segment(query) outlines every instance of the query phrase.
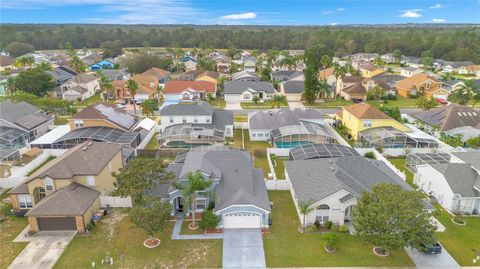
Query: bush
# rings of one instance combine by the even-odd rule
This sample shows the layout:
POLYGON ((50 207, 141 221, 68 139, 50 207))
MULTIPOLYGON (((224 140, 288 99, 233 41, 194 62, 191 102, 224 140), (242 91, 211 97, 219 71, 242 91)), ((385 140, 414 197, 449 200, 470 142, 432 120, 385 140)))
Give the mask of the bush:
POLYGON ((341 224, 338 228, 338 231, 344 233, 348 232, 349 230, 348 226, 344 224, 342 226, 341 224))
POLYGON ((339 230, 339 226, 335 225, 332 225, 332 227, 330 229, 331 232, 337 232, 339 230))
POLYGON ((324 226, 325 228, 330 229, 332 227, 333 223, 330 221, 326 221, 324 224, 324 226))
POLYGON ((261 99, 257 96, 254 96, 252 100, 254 103, 255 104, 257 104, 260 100, 261 99))
POLYGON ((314 223, 314 226, 318 229, 320 229, 321 225, 319 221, 317 219, 314 223))
POLYGON ((374 152, 369 151, 371 152, 366 152, 364 155, 365 158, 373 159, 375 160, 376 158, 374 152))
POLYGON ((324 234, 322 237, 325 248, 326 248, 330 250, 334 250, 336 248, 337 244, 337 236, 335 233, 331 232, 324 234))
POLYGON ((211 199, 208 205, 207 210, 213 211, 214 207, 215 207, 215 203, 214 199, 211 199))
POLYGON ((202 218, 200 222, 199 223, 200 228, 206 230, 211 230, 216 228, 220 220, 221 219, 210 210, 207 210, 202 213, 202 218))
POLYGON ((310 225, 306 227, 305 230, 306 233, 313 233, 318 231, 317 227, 314 225, 310 225))

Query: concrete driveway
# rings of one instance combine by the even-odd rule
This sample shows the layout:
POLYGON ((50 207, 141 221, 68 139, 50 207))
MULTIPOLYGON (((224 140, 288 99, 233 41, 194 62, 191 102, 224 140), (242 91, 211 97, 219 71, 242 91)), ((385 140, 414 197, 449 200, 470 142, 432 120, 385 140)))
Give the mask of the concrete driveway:
POLYGON ((461 269, 460 265, 453 259, 447 251, 443 247, 441 254, 425 254, 414 249, 409 248, 405 248, 405 250, 415 264, 417 269, 461 269))
POLYGON ((242 110, 241 103, 239 102, 227 102, 226 104, 226 108, 224 109, 229 110, 242 110))
POLYGON ((16 258, 8 268, 11 269, 16 269, 25 268, 34 269, 38 268, 45 269, 53 268, 53 267, 63 252, 77 232, 75 231, 51 231, 47 232, 40 232, 31 237, 24 237, 21 235, 14 240, 15 242, 26 241, 31 241, 20 254, 16 258))
POLYGON ((305 108, 304 104, 300 101, 289 101, 288 103, 290 108, 305 108))
POLYGON ((266 268, 265 256, 263 246, 262 234, 260 229, 224 229, 223 248, 223 268, 266 268))

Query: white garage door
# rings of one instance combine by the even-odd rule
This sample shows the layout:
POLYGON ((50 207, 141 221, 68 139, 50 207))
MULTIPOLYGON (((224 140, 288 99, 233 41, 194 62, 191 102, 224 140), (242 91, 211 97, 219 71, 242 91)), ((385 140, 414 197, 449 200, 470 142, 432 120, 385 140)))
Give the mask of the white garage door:
POLYGON ((242 212, 243 213, 232 213, 223 215, 223 224, 224 228, 261 228, 261 216, 257 214, 242 212))
POLYGON ((435 94, 433 95, 434 99, 440 99, 447 100, 448 96, 449 95, 443 94, 435 94))

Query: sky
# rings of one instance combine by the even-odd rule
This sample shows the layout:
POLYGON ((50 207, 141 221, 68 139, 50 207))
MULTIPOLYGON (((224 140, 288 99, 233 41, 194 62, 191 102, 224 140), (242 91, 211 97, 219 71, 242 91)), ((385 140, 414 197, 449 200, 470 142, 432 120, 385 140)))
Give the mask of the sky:
POLYGON ((80 23, 117 24, 197 24, 210 25, 214 24, 231 25, 327 25, 360 24, 437 23, 480 23, 480 0, 455 0, 441 1, 419 0, 376 0, 372 1, 354 0, 250 0, 98 0, 0 0, 0 23, 80 23))

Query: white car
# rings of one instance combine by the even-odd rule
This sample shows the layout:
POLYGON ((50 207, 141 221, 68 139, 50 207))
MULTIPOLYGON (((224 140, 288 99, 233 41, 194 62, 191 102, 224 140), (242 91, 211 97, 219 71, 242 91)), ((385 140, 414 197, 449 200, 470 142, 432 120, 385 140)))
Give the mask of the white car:
POLYGON ((120 103, 115 106, 119 109, 124 109, 125 108, 125 104, 120 103))

